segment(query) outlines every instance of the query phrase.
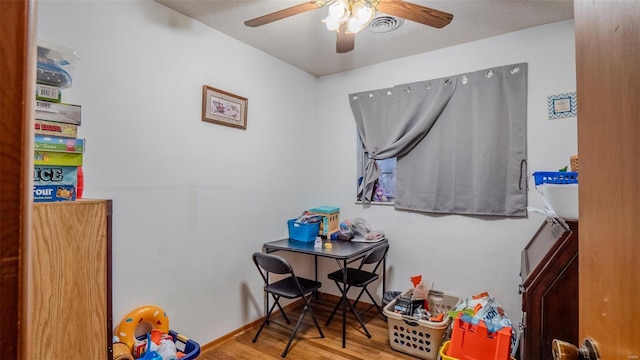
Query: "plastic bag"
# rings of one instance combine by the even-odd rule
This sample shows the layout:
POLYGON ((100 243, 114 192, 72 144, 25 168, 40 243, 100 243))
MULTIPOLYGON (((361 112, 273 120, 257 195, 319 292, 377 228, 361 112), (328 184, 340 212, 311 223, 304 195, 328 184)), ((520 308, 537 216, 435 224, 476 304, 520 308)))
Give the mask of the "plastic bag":
POLYGON ((513 330, 512 323, 502 307, 494 297, 489 295, 486 291, 468 298, 457 306, 455 310, 447 312, 452 318, 456 318, 459 312, 463 313, 461 320, 476 325, 483 320, 487 328, 490 333, 495 332, 505 327, 511 327, 511 345, 517 343, 517 332, 513 330))
POLYGON ((355 236, 361 236, 363 237, 371 231, 371 227, 369 223, 365 219, 360 217, 355 217, 357 218, 349 219, 345 220, 344 222, 355 236))

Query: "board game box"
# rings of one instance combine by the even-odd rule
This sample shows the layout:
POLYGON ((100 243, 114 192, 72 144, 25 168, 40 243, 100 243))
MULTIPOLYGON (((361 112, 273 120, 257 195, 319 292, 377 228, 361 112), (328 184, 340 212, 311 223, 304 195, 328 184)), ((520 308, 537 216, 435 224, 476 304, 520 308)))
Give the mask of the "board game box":
POLYGON ((79 153, 58 152, 40 151, 36 150, 34 153, 34 165, 47 165, 70 166, 82 166, 83 154, 79 153))
POLYGON ((59 136, 67 138, 77 138, 77 125, 64 123, 60 123, 51 121, 40 120, 36 119, 35 122, 35 134, 48 135, 59 136))
POLYGON ((57 103, 48 101, 36 100, 35 113, 35 118, 39 120, 53 121, 57 122, 77 125, 81 125, 81 106, 77 105, 62 103, 57 103))
POLYGON ((78 138, 66 138, 54 136, 48 136, 39 134, 35 134, 34 149, 37 150, 51 152, 83 153, 85 148, 85 140, 78 138))
POLYGON ((34 202, 44 202, 67 201, 76 201, 76 186, 72 185, 35 185, 33 194, 34 196, 34 202))

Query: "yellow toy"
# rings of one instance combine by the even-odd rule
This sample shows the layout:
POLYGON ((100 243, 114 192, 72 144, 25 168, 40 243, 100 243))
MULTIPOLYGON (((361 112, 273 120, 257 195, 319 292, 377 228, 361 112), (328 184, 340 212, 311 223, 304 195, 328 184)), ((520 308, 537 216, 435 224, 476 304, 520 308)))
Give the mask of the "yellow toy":
POLYGON ((156 329, 164 333, 169 333, 169 320, 164 310, 155 305, 146 305, 137 308, 127 314, 115 329, 114 334, 119 340, 118 341, 126 344, 131 352, 134 346, 136 329, 141 323, 146 323, 150 325, 152 329, 156 329))

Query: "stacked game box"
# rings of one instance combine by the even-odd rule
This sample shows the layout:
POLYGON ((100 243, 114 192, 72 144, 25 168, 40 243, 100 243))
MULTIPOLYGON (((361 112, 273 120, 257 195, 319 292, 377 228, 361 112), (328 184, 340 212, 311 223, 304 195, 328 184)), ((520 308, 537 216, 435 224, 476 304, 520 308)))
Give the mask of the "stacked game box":
POLYGON ((62 90, 71 87, 72 81, 70 71, 74 62, 77 58, 74 50, 39 40, 36 85, 34 157, 34 202, 73 201, 78 198, 78 175, 81 169, 85 147, 85 139, 78 138, 77 130, 81 123, 81 106, 62 102, 62 90))

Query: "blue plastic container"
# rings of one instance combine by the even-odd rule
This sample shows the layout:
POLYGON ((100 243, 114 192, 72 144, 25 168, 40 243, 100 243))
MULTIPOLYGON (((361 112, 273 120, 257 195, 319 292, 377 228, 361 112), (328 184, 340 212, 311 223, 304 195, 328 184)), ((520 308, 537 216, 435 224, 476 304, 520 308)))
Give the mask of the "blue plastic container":
POLYGON ((578 184, 578 172, 534 172, 533 175, 535 179, 535 185, 537 186, 543 184, 578 184))
POLYGON ((199 356, 200 352, 200 347, 198 343, 191 339, 183 335, 172 330, 169 330, 169 333, 173 339, 176 344, 177 349, 186 355, 180 359, 183 360, 190 360, 195 359, 199 356))
MULTIPOLYGON (((199 356, 200 352, 200 345, 195 341, 184 335, 173 330, 169 330, 169 334, 173 340, 176 346, 176 350, 185 354, 180 360, 194 360, 199 356)), ((137 337, 138 340, 144 340, 146 337, 146 335, 142 335, 137 337)))
POLYGON ((315 240, 319 233, 320 222, 312 223, 298 223, 295 218, 288 221, 289 238, 295 240, 305 242, 311 242, 315 240))

